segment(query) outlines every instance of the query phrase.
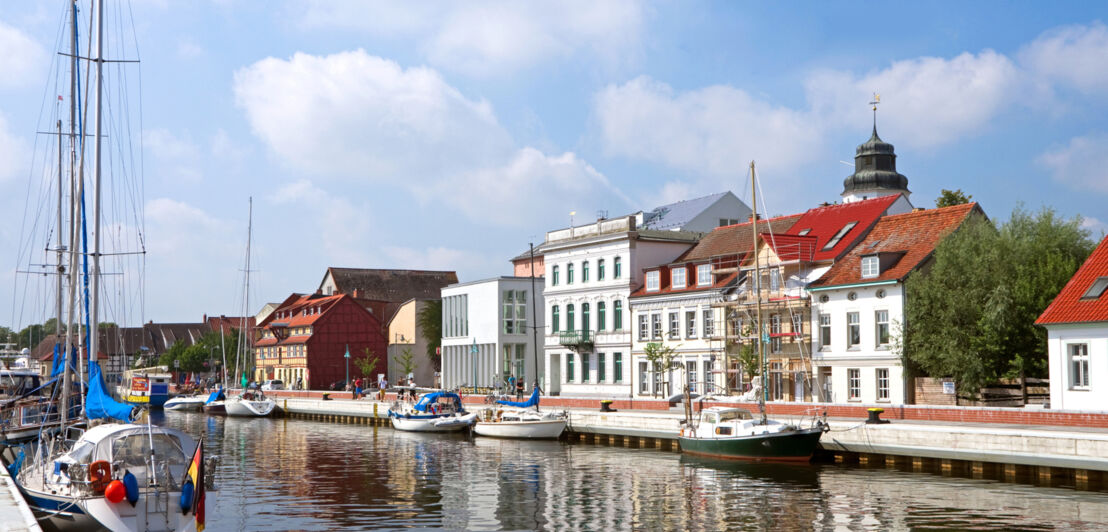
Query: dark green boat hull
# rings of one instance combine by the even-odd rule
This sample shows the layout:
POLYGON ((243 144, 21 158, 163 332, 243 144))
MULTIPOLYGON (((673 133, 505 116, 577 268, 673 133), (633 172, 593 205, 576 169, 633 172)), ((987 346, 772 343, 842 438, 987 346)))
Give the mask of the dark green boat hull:
POLYGON ((763 461, 806 462, 810 460, 816 449, 823 432, 822 428, 813 428, 772 434, 727 438, 694 438, 682 437, 678 438, 682 451, 693 455, 718 458, 763 461))

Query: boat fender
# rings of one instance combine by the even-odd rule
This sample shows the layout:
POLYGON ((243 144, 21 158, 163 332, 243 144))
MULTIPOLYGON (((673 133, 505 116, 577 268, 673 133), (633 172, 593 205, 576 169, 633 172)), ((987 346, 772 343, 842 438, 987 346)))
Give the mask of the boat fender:
POLYGON ((105 490, 105 498, 111 503, 116 504, 122 501, 126 496, 126 489, 123 483, 119 480, 114 480, 110 482, 105 490))
POLYGON ((179 504, 183 515, 187 514, 192 509, 192 500, 194 493, 194 486, 191 478, 187 478, 181 487, 181 492, 179 504))
POLYGON ((126 470, 122 480, 125 488, 126 488, 126 497, 129 503, 134 507, 138 501, 139 495, 139 491, 137 479, 129 470, 126 470))

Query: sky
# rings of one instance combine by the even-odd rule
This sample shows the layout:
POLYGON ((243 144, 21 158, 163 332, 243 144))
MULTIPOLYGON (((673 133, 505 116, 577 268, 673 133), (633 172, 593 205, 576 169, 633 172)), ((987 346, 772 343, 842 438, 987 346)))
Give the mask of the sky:
MULTIPOLYGON (((1108 231, 1108 7, 1101 2, 638 2, 634 1, 412 2, 193 0, 110 0, 108 19, 131 34, 119 54, 140 63, 114 63, 112 72, 125 70, 130 131, 129 174, 141 185, 110 197, 139 214, 108 227, 138 227, 130 249, 145 249, 145 270, 127 286, 143 289, 110 305, 119 322, 194 322, 207 315, 240 314, 249 199, 253 198, 250 308, 317 288, 328 266, 454 270, 463 282, 512 273, 509 260, 553 230, 606 213, 615 216, 729 189, 749 204, 747 166, 756 161, 760 183, 759 212, 784 215, 839 200, 857 145, 869 139, 874 117, 868 102, 879 92, 878 132, 894 146, 916 207, 931 207, 942 189, 961 189, 1001 222, 1016 208, 1052 208, 1066 218, 1080 215, 1095 239, 1108 231)), ((44 262, 27 220, 46 219, 41 203, 44 130, 52 130, 63 1, 0 3, 0 197, 6 222, 0 226, 0 323, 22 326, 51 316, 41 288, 28 288, 25 263, 44 262)))

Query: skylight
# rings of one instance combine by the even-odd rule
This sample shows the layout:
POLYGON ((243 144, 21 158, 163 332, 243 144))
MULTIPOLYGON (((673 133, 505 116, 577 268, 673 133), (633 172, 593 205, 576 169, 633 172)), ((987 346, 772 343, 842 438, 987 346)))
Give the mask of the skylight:
POLYGON ((1100 277, 1094 281, 1090 287, 1081 298, 1082 300, 1097 299, 1108 289, 1108 277, 1100 277))
POLYGON ((804 236, 808 234, 811 230, 810 228, 807 228, 802 230, 797 234, 800 236, 804 236))
POLYGON ((834 248, 837 244, 853 227, 857 225, 858 221, 854 221, 847 224, 836 233, 828 242, 822 249, 822 250, 826 251, 834 248))

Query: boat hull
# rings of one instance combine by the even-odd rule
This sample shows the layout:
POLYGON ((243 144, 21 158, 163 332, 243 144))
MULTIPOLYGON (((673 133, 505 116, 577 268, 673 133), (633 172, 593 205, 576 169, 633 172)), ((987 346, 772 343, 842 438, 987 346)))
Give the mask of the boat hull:
POLYGON ((391 422, 394 429, 403 431, 418 432, 458 432, 471 426, 475 417, 472 413, 464 416, 445 416, 407 417, 390 415, 391 422))
POLYGON ((263 401, 243 400, 239 400, 229 399, 224 404, 226 415, 240 417, 264 417, 270 415, 276 407, 275 401, 268 399, 263 401))
POLYGON ((806 462, 810 460, 818 445, 823 429, 815 428, 728 438, 702 438, 680 437, 678 439, 682 452, 698 456, 729 459, 763 461, 806 462))
POLYGON ((474 426, 474 433, 483 436, 520 439, 557 439, 565 429, 567 421, 563 419, 557 420, 527 421, 477 422, 474 426))
POLYGON ((203 410, 204 404, 206 398, 200 397, 178 397, 169 400, 164 404, 163 408, 168 411, 199 411, 203 410))
MULTIPOLYGON (((111 503, 103 497, 91 497, 74 500, 70 498, 38 492, 24 487, 23 492, 30 508, 47 528, 65 532, 95 530, 138 530, 191 531, 196 529, 194 515, 181 513, 176 504, 180 497, 180 491, 161 493, 159 501, 146 501, 155 496, 145 490, 140 496, 137 505, 133 507, 125 502, 111 503)), ((205 508, 213 508, 218 492, 209 489, 205 494, 205 508)))
POLYGON ((208 414, 217 415, 226 415, 226 410, 224 401, 216 401, 211 403, 210 403, 203 406, 203 411, 208 414))

